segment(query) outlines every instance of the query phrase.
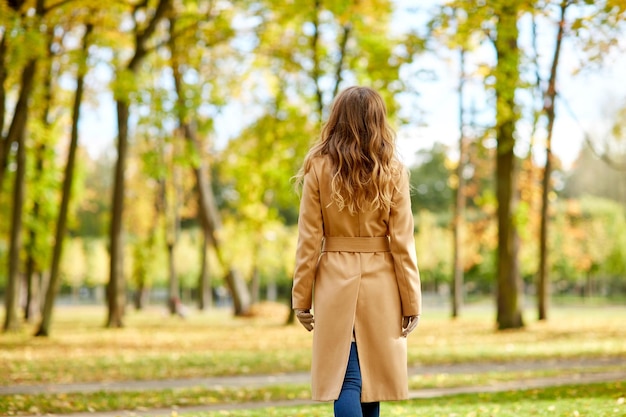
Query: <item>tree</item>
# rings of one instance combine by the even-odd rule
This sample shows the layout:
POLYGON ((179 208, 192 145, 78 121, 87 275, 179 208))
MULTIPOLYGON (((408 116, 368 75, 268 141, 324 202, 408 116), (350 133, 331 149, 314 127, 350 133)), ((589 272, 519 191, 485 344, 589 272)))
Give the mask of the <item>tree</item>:
POLYGON ((296 2, 278 5, 271 1, 264 2, 259 14, 263 21, 259 26, 259 43, 254 70, 261 68, 269 81, 263 80, 273 93, 267 102, 271 109, 279 88, 285 102, 301 106, 304 114, 308 114, 314 123, 321 124, 330 103, 343 85, 356 83, 371 86, 379 90, 385 98, 391 118, 396 116, 397 104, 392 98, 404 90, 398 74, 401 66, 412 58, 410 52, 418 49, 405 43, 406 39, 391 33, 390 22, 393 3, 387 0, 370 0, 358 2, 335 1, 315 1, 306 7, 296 2))
MULTIPOLYGON (((4 330, 13 330, 19 328, 19 322, 17 314, 17 302, 19 294, 19 271, 20 253, 22 242, 22 236, 23 208, 25 196, 26 156, 26 130, 29 108, 29 102, 34 86, 38 58, 37 51, 28 60, 22 73, 19 97, 15 107, 13 118, 7 134, 0 146, 0 188, 1 190, 11 146, 15 143, 17 149, 16 154, 16 162, 17 166, 14 181, 9 252, 8 281, 6 300, 6 313, 4 325, 4 330)), ((46 12, 43 0, 37 0, 34 16, 36 22, 43 18, 46 12)), ((18 13, 22 6, 23 1, 17 1, 9 4, 18 13)), ((0 66, 4 67, 4 43, 0 45, 1 59, 0 66)), ((4 107, 4 89, 2 89, 2 99, 4 107)), ((6 35, 3 30, 3 42, 6 35)), ((0 70, 0 78, 4 77, 0 70)))
MULTIPOLYGON (((219 234, 221 226, 221 218, 211 184, 211 168, 203 154, 204 149, 198 126, 205 125, 187 103, 190 96, 199 106, 203 103, 213 105, 217 100, 216 96, 203 97, 202 90, 206 87, 211 91, 220 91, 214 79, 208 80, 201 76, 193 86, 184 81, 184 76, 189 73, 200 74, 213 72, 217 66, 216 54, 207 59, 207 50, 215 51, 234 35, 229 19, 233 10, 209 10, 206 16, 193 15, 191 22, 177 19, 170 19, 170 36, 168 45, 171 53, 170 64, 174 83, 175 101, 175 114, 177 126, 177 137, 183 140, 189 154, 189 165, 192 169, 195 178, 198 203, 198 217, 205 239, 201 270, 199 278, 199 293, 205 298, 210 289, 210 284, 208 280, 206 248, 208 242, 214 248, 218 261, 227 272, 225 281, 233 298, 236 315, 246 315, 250 313, 251 301, 250 295, 237 268, 225 256, 219 234), (183 51, 180 45, 184 43, 196 46, 183 51)), ((222 87, 233 84, 229 82, 231 75, 220 74, 222 87)))
MULTIPOLYGON (((599 51, 606 54, 610 49, 617 32, 619 33, 621 22, 626 11, 626 5, 618 3, 610 4, 612 2, 596 2, 588 13, 589 3, 582 3, 575 0, 561 0, 559 6, 559 17, 557 25, 556 39, 546 88, 542 91, 543 107, 542 111, 547 119, 546 134, 546 155, 542 182, 541 215, 539 242, 539 263, 537 281, 537 299, 538 316, 539 320, 546 320, 548 316, 548 307, 550 286, 549 273, 549 260, 548 239, 550 195, 552 188, 551 177, 554 161, 552 153, 552 136, 554 124, 556 117, 555 108, 557 96, 557 73, 563 40, 567 33, 567 28, 579 37, 575 42, 580 43, 590 56, 591 61, 601 65, 605 58, 593 55, 599 51), (573 6, 577 6, 577 18, 566 20, 566 12, 573 6), (604 30, 593 30, 601 36, 587 36, 584 31, 601 28, 604 30)), ((614 157, 605 154, 605 158, 610 164, 614 157)), ((591 141, 587 137, 587 141, 591 146, 591 141)), ((615 151, 610 153, 615 156, 615 151)))
POLYGON ((458 56, 459 78, 457 89, 458 97, 458 119, 459 123, 458 160, 456 167, 450 178, 451 187, 453 192, 452 201, 452 215, 451 226, 453 235, 452 266, 451 317, 459 317, 464 295, 464 247, 466 243, 463 238, 465 226, 465 212, 468 195, 467 176, 472 167, 469 163, 469 150, 468 125, 466 121, 466 95, 464 90, 467 82, 473 75, 466 68, 467 57, 479 46, 485 35, 478 29, 492 17, 485 13, 486 8, 455 1, 445 3, 438 8, 437 12, 428 24, 431 36, 437 43, 430 48, 438 55, 442 55, 451 50, 458 56), (438 47, 442 44, 446 47, 443 51, 438 47))
POLYGON ((71 135, 65 171, 60 208, 57 221, 54 249, 51 263, 50 276, 43 307, 41 322, 34 336, 49 336, 54 303, 59 285, 59 267, 61 260, 64 240, 67 230, 67 222, 72 189, 78 144, 78 125, 80 118, 80 111, 84 90, 84 81, 87 70, 86 66, 89 43, 89 39, 94 27, 92 23, 86 23, 83 36, 81 52, 82 56, 78 64, 76 80, 76 88, 72 112, 72 118, 71 135))
POLYGON ((284 102, 278 97, 275 111, 258 119, 256 123, 247 129, 237 138, 231 141, 223 154, 223 162, 218 165, 218 170, 223 187, 229 191, 225 200, 227 212, 239 223, 241 232, 250 235, 248 251, 251 255, 252 264, 250 270, 251 293, 254 301, 259 301, 260 272, 262 263, 267 262, 261 255, 263 246, 267 245, 266 235, 271 232, 272 225, 277 221, 286 222, 290 219, 283 217, 291 207, 297 207, 297 196, 288 180, 297 170, 299 161, 293 156, 304 154, 306 142, 302 141, 302 132, 310 131, 311 127, 306 116, 301 114, 299 109, 284 102), (249 172, 255 172, 252 177, 249 172))
POLYGON ((550 235, 551 245, 559 248, 553 255, 553 268, 555 289, 565 292, 578 294, 582 297, 602 295, 612 295, 612 288, 623 288, 623 278, 626 273, 626 258, 623 256, 626 238, 626 215, 622 207, 617 203, 607 199, 590 196, 584 196, 577 199, 563 199, 554 204, 553 231, 550 235))
POLYGON ((28 194, 25 203, 25 227, 28 237, 24 245, 26 260, 24 270, 27 289, 24 318, 34 322, 40 320, 46 288, 48 274, 43 272, 46 264, 50 263, 54 234, 47 231, 53 230, 58 213, 58 203, 48 197, 62 186, 59 179, 60 170, 56 162, 57 139, 65 118, 57 116, 64 104, 62 97, 64 92, 57 81, 66 70, 66 63, 73 64, 73 60, 67 58, 72 54, 64 44, 67 38, 73 37, 72 29, 78 26, 73 22, 77 15, 69 17, 67 10, 61 8, 47 14, 46 22, 45 39, 46 43, 45 54, 39 58, 38 76, 41 80, 33 91, 32 102, 32 114, 29 121, 30 156, 27 171, 28 194))
MULTIPOLYGON (((443 6, 439 17, 430 23, 436 28, 440 26, 444 32, 451 27, 457 27, 451 37, 453 46, 467 47, 473 39, 481 39, 487 36, 493 43, 496 56, 495 66, 488 71, 493 78, 493 89, 495 93, 495 127, 493 131, 496 141, 495 199, 497 203, 498 235, 496 266, 496 284, 497 324, 500 329, 523 327, 521 313, 521 280, 518 262, 519 237, 516 228, 516 204, 517 196, 516 179, 515 134, 516 124, 520 116, 515 100, 515 96, 520 80, 519 72, 520 52, 517 42, 518 32, 518 19, 523 3, 519 1, 509 2, 490 2, 480 6, 474 3, 451 1, 443 6)), ((484 191, 477 193, 477 188, 484 180, 480 177, 466 184, 467 196, 474 196, 489 205, 489 194, 484 191)), ((475 226, 483 227, 484 222, 478 221, 475 226)))
POLYGON ((454 318, 459 317, 463 302, 464 296, 464 268, 463 245, 464 214, 466 205, 465 186, 465 172, 467 148, 467 142, 465 133, 464 106, 465 60, 465 48, 461 46, 459 55, 460 67, 459 83, 458 87, 459 107, 459 136, 458 147, 459 155, 455 175, 453 217, 452 223, 453 237, 453 257, 452 298, 451 302, 452 306, 451 316, 454 318))
POLYGON ((497 290, 497 323, 499 330, 523 327, 521 295, 522 291, 518 260, 519 238, 516 228, 516 159, 514 151, 516 123, 520 116, 515 100, 515 93, 520 82, 519 67, 520 53, 518 45, 518 18, 522 3, 518 0, 494 4, 494 13, 497 20, 494 44, 498 61, 494 70, 496 103, 496 120, 495 133, 497 141, 496 172, 496 193, 498 204, 497 216, 498 220, 497 290))
MULTIPOLYGON (((386 100, 391 118, 395 117, 397 105, 393 98, 403 87, 398 76, 400 66, 411 58, 405 48, 395 47, 402 45, 402 39, 390 35, 391 2, 384 0, 370 0, 362 2, 316 1, 304 7, 298 2, 277 4, 271 1, 263 2, 259 14, 263 22, 258 27, 259 45, 253 70, 262 77, 261 88, 271 91, 269 97, 260 102, 264 110, 251 129, 243 132, 240 139, 254 149, 265 149, 262 154, 267 156, 267 141, 287 141, 289 137, 298 142, 296 146, 276 142, 269 148, 277 151, 286 148, 296 152, 289 157, 296 161, 293 171, 282 177, 283 181, 295 174, 306 151, 317 135, 331 101, 343 85, 356 83, 371 86, 380 90, 386 100), (300 123, 307 129, 298 135, 292 135, 293 123, 300 123)), ((268 208, 267 194, 255 193, 249 204, 260 208, 256 216, 247 216, 251 227, 259 237, 263 233, 254 224, 260 224, 264 213, 271 217, 262 221, 270 221, 275 212, 268 208)), ((273 181, 280 170, 271 168, 267 161, 256 160, 266 176, 257 184, 251 184, 259 179, 250 178, 240 186, 263 189, 265 181, 273 181)), ((237 159, 237 163, 255 161, 250 154, 237 159)), ((275 161, 284 157, 278 155, 269 159, 275 161)))
POLYGON ((139 72, 141 63, 150 51, 148 43, 155 32, 160 21, 165 18, 171 4, 171 0, 160 0, 155 8, 148 7, 147 2, 137 3, 132 10, 134 45, 131 58, 125 66, 117 72, 117 80, 118 86, 115 99, 116 101, 118 132, 117 145, 117 160, 115 168, 112 204, 112 213, 109 233, 110 245, 110 269, 109 282, 107 288, 107 302, 108 310, 107 327, 123 327, 124 308, 126 303, 126 290, 123 266, 123 223, 126 161, 128 152, 130 103, 127 92, 121 91, 122 84, 130 82, 139 72), (146 22, 141 21, 147 16, 146 22))
MULTIPOLYGON (((622 203, 626 206, 626 178, 623 171, 617 170, 605 162, 590 148, 588 143, 584 143, 576 160, 565 176, 563 189, 560 194, 565 198, 576 199, 586 195, 601 197, 622 203), (597 181, 601 177, 604 181, 597 181)), ((617 160, 618 156, 615 152, 611 157, 617 160)))
MULTIPOLYGON (((35 56, 27 56, 27 60, 22 70, 22 74, 18 99, 16 103, 9 129, 6 135, 3 135, 5 129, 0 129, 0 191, 2 189, 4 178, 8 163, 12 145, 19 140, 25 130, 28 118, 28 103, 33 87, 36 69, 37 58, 37 53, 35 49, 35 56)), ((9 51, 9 31, 3 30, 1 34, 2 38, 0 42, 0 82, 0 104, 2 112, 2 119, 0 122, 0 127, 4 127, 7 95, 6 97, 5 81, 8 76, 8 64, 6 55, 9 51)), ((9 2, 9 8, 4 4, 3 15, 8 16, 25 18, 19 13, 24 1, 9 2)), ((39 0, 37 4, 38 8, 37 18, 43 14, 43 0, 39 0)))
MULTIPOLYGON (((39 289, 41 279, 37 280, 36 276, 41 274, 41 266, 46 250, 41 241, 44 240, 43 233, 38 233, 38 223, 42 221, 45 216, 42 209, 42 203, 37 185, 44 183, 45 173, 44 166, 46 165, 48 144, 45 135, 33 135, 34 160, 34 177, 41 180, 33 186, 30 193, 33 197, 32 218, 30 222, 26 219, 27 240, 25 246, 27 258, 25 266, 26 296, 26 302, 24 306, 24 317, 26 321, 36 320, 40 316, 39 289)), ((43 107, 40 117, 41 130, 47 133, 51 130, 50 114, 52 102, 52 32, 49 28, 47 32, 48 44, 47 48, 48 53, 43 70, 44 74, 42 83, 44 99, 43 107)), ((26 181, 29 182, 28 171, 26 181)), ((50 169, 46 171, 54 171, 50 169)))
POLYGON ((567 8, 570 4, 570 0, 562 0, 560 7, 560 16, 556 38, 556 42, 550 72, 547 89, 544 95, 544 111, 547 117, 546 148, 546 156, 542 181, 541 214, 539 252, 539 266, 537 284, 538 320, 546 320, 548 316, 549 284, 548 267, 548 250, 547 246, 548 238, 549 208, 549 196, 551 189, 551 178, 553 161, 552 148, 552 137, 555 118, 556 82, 557 72, 565 26, 565 16, 567 8))
MULTIPOLYGON (((176 269, 175 254, 175 250, 180 233, 180 207, 182 198, 181 169, 173 160, 171 166, 171 180, 167 183, 161 183, 161 205, 163 209, 165 232, 165 240, 168 257, 169 285, 169 309, 171 315, 177 314, 181 314, 180 285, 176 269)), ((177 157, 174 153, 174 159, 177 157)))
POLYGON ((411 196, 412 204, 412 208, 415 212, 426 210, 437 213, 449 213, 452 202, 452 194, 449 183, 450 172, 448 168, 448 149, 445 145, 435 142, 431 149, 424 149, 417 152, 417 157, 416 166, 410 169, 410 184, 413 191, 411 196))
POLYGON ((17 308, 19 296, 19 264, 21 244, 21 238, 23 206, 25 189, 26 147, 23 133, 16 139, 17 147, 17 157, 16 155, 17 169, 15 175, 15 179, 13 195, 13 205, 11 221, 11 228, 9 258, 8 283, 6 294, 6 313, 4 325, 4 330, 15 330, 19 328, 19 321, 17 312, 17 308))

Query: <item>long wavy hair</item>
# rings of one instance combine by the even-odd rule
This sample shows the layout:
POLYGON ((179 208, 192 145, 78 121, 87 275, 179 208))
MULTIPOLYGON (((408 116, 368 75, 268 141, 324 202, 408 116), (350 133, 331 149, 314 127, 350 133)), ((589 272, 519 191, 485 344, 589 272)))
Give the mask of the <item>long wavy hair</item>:
POLYGON ((311 168, 312 162, 316 157, 327 156, 331 159, 333 174, 331 182, 332 194, 331 198, 341 212, 345 207, 351 213, 381 209, 389 210, 392 205, 392 196, 394 189, 393 177, 400 173, 400 164, 396 156, 395 133, 387 121, 387 109, 381 96, 372 88, 357 86, 346 89, 339 93, 333 102, 328 120, 323 127, 318 142, 312 146, 305 158, 302 167, 296 176, 296 184, 301 186, 305 175, 311 168))

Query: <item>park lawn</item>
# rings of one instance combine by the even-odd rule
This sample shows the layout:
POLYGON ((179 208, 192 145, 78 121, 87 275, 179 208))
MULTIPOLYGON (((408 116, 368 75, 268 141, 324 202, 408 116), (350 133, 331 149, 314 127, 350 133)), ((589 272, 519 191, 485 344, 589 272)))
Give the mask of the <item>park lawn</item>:
MULTIPOLYGON (((257 307, 253 318, 233 318, 229 310, 217 309, 204 313, 192 311, 186 319, 165 315, 162 308, 152 308, 139 312, 128 312, 125 329, 103 329, 105 311, 103 307, 59 307, 55 313, 51 338, 33 338, 33 326, 25 326, 20 332, 0 334, 0 384, 5 385, 163 379, 294 372, 310 369, 311 335, 298 325, 284 325, 289 307, 279 304, 264 304, 257 307)), ((591 358, 626 358, 626 307, 580 307, 554 308, 548 323, 528 320, 524 330, 501 332, 494 331, 493 309, 486 307, 466 308, 462 319, 450 320, 445 310, 426 310, 416 332, 409 337, 409 364, 413 366, 454 363, 480 363, 591 358)))
POLYGON ((548 378, 567 378, 570 380, 575 380, 584 375, 608 373, 620 371, 626 372, 626 360, 623 363, 604 366, 582 368, 578 367, 555 369, 545 368, 547 369, 520 371, 495 371, 475 373, 470 372, 464 373, 438 373, 414 375, 409 378, 409 390, 464 387, 473 386, 496 386, 503 383, 510 383, 548 378))
POLYGON ((310 399, 310 390, 308 385, 295 384, 269 387, 255 388, 240 387, 236 388, 224 387, 209 389, 201 387, 135 392, 116 392, 74 393, 0 396, 0 416, 27 414, 32 415, 61 414, 68 414, 78 412, 98 412, 124 410, 133 411, 164 408, 252 402, 263 402, 302 399, 310 399))
MULTIPOLYGON (((174 406, 178 407, 265 401, 278 401, 298 399, 306 400, 310 398, 309 384, 285 384, 275 386, 234 388, 226 387, 209 388, 200 386, 188 388, 139 391, 39 394, 35 395, 7 395, 0 398, 0 415, 33 414, 64 414, 76 412, 97 412, 121 410, 136 410, 150 408, 166 408, 174 406)), ((500 372, 420 375, 412 377, 410 381, 410 390, 416 390, 434 388, 448 388, 470 386, 492 386, 505 383, 548 377, 569 377, 573 379, 583 373, 592 373, 626 370, 626 363, 622 365, 581 370, 575 369, 543 370, 516 372, 500 372)))
MULTIPOLYGON (((626 416, 624 401, 626 394, 626 381, 613 383, 589 384, 496 393, 466 394, 408 401, 383 403, 384 415, 465 416, 523 416, 527 415, 576 416, 626 416)), ((202 387, 144 392, 101 392, 86 394, 73 393, 68 394, 13 395, 0 397, 0 415, 49 414, 65 414, 77 412, 96 412, 122 410, 133 411, 174 408, 183 411, 183 407, 207 405, 294 400, 308 400, 310 396, 309 386, 296 384, 259 388, 227 388, 207 389, 202 387)), ((261 416, 266 415, 287 416, 296 415, 326 416, 328 406, 311 405, 298 407, 280 407, 268 408, 263 411, 257 408, 246 410, 211 412, 199 414, 205 416, 261 416)))
MULTIPOLYGON (((511 391, 498 393, 465 394, 429 399, 419 399, 401 402, 389 402, 381 404, 381 415, 388 416, 419 417, 532 417, 542 416, 557 417, 622 417, 626 415, 626 382, 584 385, 576 385, 519 391, 511 391)), ((182 413, 181 416, 214 417, 333 417, 332 404, 293 407, 271 407, 260 409, 206 412, 202 413, 182 413)))

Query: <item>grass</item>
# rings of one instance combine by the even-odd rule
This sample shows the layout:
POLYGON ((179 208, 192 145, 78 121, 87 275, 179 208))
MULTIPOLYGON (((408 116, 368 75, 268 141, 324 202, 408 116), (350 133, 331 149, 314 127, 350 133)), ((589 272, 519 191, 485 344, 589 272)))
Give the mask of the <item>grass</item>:
POLYGON ((285 317, 280 317, 276 311, 285 312, 282 305, 269 307, 269 311, 261 311, 258 318, 238 319, 231 317, 228 311, 216 311, 206 314, 193 314, 186 321, 176 317, 164 316, 160 309, 129 313, 124 329, 106 329, 102 327, 104 310, 86 307, 61 309, 49 339, 33 338, 31 329, 27 327, 20 332, 0 336, 0 374, 8 376, 0 381, 1 385, 159 379, 288 372, 309 369, 310 341, 300 328, 281 325, 285 317))
POLYGON ((495 371, 480 373, 467 373, 455 374, 437 373, 413 376, 409 381, 409 388, 413 390, 442 388, 449 388, 473 386, 496 386, 505 383, 509 383, 528 380, 533 380, 545 378, 565 378, 574 380, 585 374, 596 374, 623 371, 626 375, 626 361, 622 364, 598 367, 590 367, 582 368, 576 367, 561 369, 544 369, 536 371, 517 371, 511 372, 495 371))
MULTIPOLYGON (((576 385, 543 389, 486 394, 468 394, 425 400, 416 400, 394 403, 382 403, 381 408, 381 415, 386 416, 421 417, 532 417, 542 416, 557 417, 623 417, 626 413, 625 395, 626 388, 624 383, 609 383, 607 384, 576 385)), ((273 407, 251 410, 241 410, 182 414, 186 416, 219 417, 332 417, 332 404, 321 405, 277 408, 273 407)))
MULTIPOLYGON (((32 327, 26 327, 18 333, 0 334, 0 385, 138 380, 256 374, 307 371, 310 365, 311 335, 297 325, 283 326, 288 308, 282 305, 261 306, 256 319, 234 319, 227 310, 193 314, 186 320, 162 315, 161 309, 152 309, 142 312, 129 312, 125 329, 103 329, 105 309, 94 307, 67 307, 58 309, 50 339, 32 338, 32 327)), ((491 311, 482 309, 468 310, 461 319, 452 322, 443 311, 426 313, 417 330, 409 339, 409 363, 413 366, 436 364, 526 361, 546 359, 603 358, 626 358, 626 307, 607 308, 570 308, 554 311, 551 320, 546 323, 527 321, 526 329, 519 331, 495 332, 491 311)))
MULTIPOLYGON (((263 402, 299 399, 305 400, 310 398, 309 384, 289 384, 254 388, 250 387, 238 388, 219 387, 215 388, 198 387, 131 392, 119 392, 71 393, 24 395, 8 395, 0 400, 0 415, 14 415, 27 411, 31 414, 64 414, 76 412, 94 412, 116 410, 135 410, 145 408, 162 408, 250 402, 263 402)), ((585 372, 605 372, 626 369, 625 365, 587 369, 583 372, 579 369, 549 370, 514 372, 497 372, 457 374, 440 374, 422 375, 411 378, 410 389, 416 391, 432 388, 446 388, 470 386, 496 386, 503 383, 547 377, 569 377, 573 379, 585 372)))
POLYGON ((15 395, 0 397, 0 415, 39 414, 65 414, 77 412, 96 412, 116 410, 137 410, 149 408, 161 408, 240 403, 247 402, 263 402, 299 399, 310 399, 309 385, 282 385, 259 389, 247 388, 223 388, 209 389, 201 387, 162 390, 145 392, 109 392, 57 394, 15 395))
MULTIPOLYGON (((0 385, 54 384, 103 381, 148 380, 229 375, 272 374, 309 370, 311 335, 296 325, 284 326, 288 307, 281 305, 265 304, 257 307, 253 318, 233 318, 229 311, 217 310, 206 313, 193 313, 185 320, 164 315, 159 307, 140 312, 129 312, 124 329, 103 329, 105 310, 100 307, 64 307, 57 310, 50 339, 32 338, 33 328, 27 325, 19 332, 0 334, 0 385)), ((409 339, 409 361, 412 366, 459 363, 483 364, 593 358, 625 359, 622 363, 587 369, 549 369, 487 372, 483 369, 461 374, 428 374, 411 377, 410 389, 486 385, 549 376, 573 377, 584 372, 602 372, 626 369, 626 308, 561 307, 553 309, 550 321, 542 323, 528 319, 525 330, 501 332, 494 331, 493 314, 490 308, 470 307, 465 310, 461 319, 449 320, 446 311, 433 309, 425 314, 418 329, 409 339)), ((307 385, 284 385, 270 387, 237 389, 196 387, 142 392, 17 395, 0 396, 0 415, 157 408, 162 407, 310 398, 307 385)), ((497 416, 520 415, 583 416, 626 415, 623 405, 623 384, 600 384, 579 389, 599 395, 578 400, 566 392, 578 392, 578 388, 534 390, 515 398, 515 393, 448 397, 445 401, 416 400, 403 403, 384 403, 384 415, 431 416, 497 416), (565 411, 537 408, 543 399, 524 400, 537 395, 555 398, 565 411), (520 413, 505 414, 512 409, 520 413), (591 415, 585 406, 595 410, 591 415), (621 414, 609 414, 617 409, 621 414)), ((202 415, 273 416, 325 416, 332 412, 328 405, 226 412, 202 415)))

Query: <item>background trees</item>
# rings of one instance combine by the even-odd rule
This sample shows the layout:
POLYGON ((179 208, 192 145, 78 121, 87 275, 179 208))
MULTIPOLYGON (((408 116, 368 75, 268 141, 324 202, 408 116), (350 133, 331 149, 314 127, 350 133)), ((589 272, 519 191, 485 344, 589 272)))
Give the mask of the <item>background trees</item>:
POLYGON ((576 119, 588 145, 570 169, 564 171, 549 139, 559 133, 559 120, 574 113, 558 86, 566 71, 555 57, 559 38, 570 67, 581 73, 599 72, 623 44, 624 5, 620 2, 488 2, 479 7, 467 2, 441 2, 431 9, 401 9, 402 4, 387 0, 283 2, 269 0, 238 2, 158 0, 119 3, 102 9, 88 1, 0 2, 0 281, 5 303, 5 329, 18 327, 23 306, 31 319, 43 313, 39 334, 48 334, 57 288, 82 287, 90 302, 107 302, 109 327, 121 326, 129 294, 139 309, 144 301, 169 299, 172 314, 181 301, 233 298, 240 314, 249 314, 250 302, 285 298, 289 293, 298 198, 290 182, 309 146, 316 138, 333 96, 342 88, 355 83, 374 86, 384 94, 405 160, 411 169, 418 252, 426 290, 445 296, 454 283, 455 303, 481 296, 496 297, 499 328, 522 327, 523 294, 535 295, 545 302, 550 292, 584 295, 621 294, 624 274, 624 178, 623 102, 612 103, 602 135, 576 119), (106 105, 117 110, 106 122, 117 126, 106 151, 97 153, 81 125, 85 112, 106 114, 106 105), (429 145, 410 146, 425 124, 453 127, 454 145, 437 137, 429 145), (430 121, 437 100, 443 94, 454 95, 457 104, 446 104, 446 121, 430 121), (455 75, 445 89, 427 96, 428 89, 445 81, 448 72, 455 75), (460 201, 466 206, 453 217, 453 206, 460 201), (464 249, 462 257, 453 258, 453 247, 464 249), (64 239, 71 239, 68 253, 62 250, 64 239), (571 58, 574 45, 583 53, 571 58))

